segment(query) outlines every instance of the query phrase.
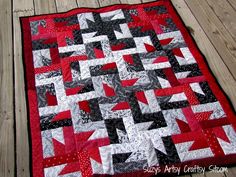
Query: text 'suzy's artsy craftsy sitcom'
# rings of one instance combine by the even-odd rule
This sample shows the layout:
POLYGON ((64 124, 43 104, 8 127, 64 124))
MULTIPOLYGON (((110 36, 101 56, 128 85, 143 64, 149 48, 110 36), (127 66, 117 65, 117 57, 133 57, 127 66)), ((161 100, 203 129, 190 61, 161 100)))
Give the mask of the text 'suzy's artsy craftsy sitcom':
POLYGON ((76 9, 65 13, 21 18, 24 44, 24 58, 32 143, 33 177, 80 176, 91 176, 95 174, 120 174, 141 171, 147 167, 177 164, 192 164, 197 163, 205 165, 234 163, 236 150, 235 115, 224 94, 220 89, 202 57, 170 3, 166 0, 148 4, 134 5, 119 5, 98 9, 76 9))

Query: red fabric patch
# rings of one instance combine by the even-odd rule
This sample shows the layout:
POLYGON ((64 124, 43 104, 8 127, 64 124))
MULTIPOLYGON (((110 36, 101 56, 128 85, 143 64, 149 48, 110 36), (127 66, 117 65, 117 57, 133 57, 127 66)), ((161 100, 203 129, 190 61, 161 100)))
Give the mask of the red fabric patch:
POLYGON ((117 67, 116 64, 117 63, 110 63, 103 65, 101 69, 104 70, 115 69, 117 67))
POLYGON ((82 101, 78 102, 79 106, 79 108, 87 113, 90 113, 91 111, 91 109, 89 105, 89 102, 85 100, 86 101, 82 101))
POLYGON ((124 55, 123 57, 125 61, 129 64, 133 65, 134 63, 134 61, 132 55, 124 55))
POLYGON ((116 94, 115 95, 115 90, 111 87, 106 84, 103 83, 103 86, 106 96, 111 97, 111 96, 115 96, 116 94))
POLYGON ((156 48, 154 46, 144 43, 145 47, 148 52, 152 52, 156 50, 156 48))
POLYGON ((136 83, 138 79, 131 79, 129 80, 122 80, 121 82, 123 87, 124 86, 125 87, 132 86, 136 83))
POLYGON ((104 58, 105 57, 103 51, 99 49, 95 48, 94 49, 95 57, 98 58, 104 58))
POLYGON ((136 96, 139 101, 145 104, 148 104, 148 101, 147 100, 144 92, 140 91, 141 92, 136 92, 136 96))
POLYGON ((170 42, 174 39, 172 38, 168 38, 166 39, 160 40, 161 45, 168 45, 170 43, 172 43, 170 42))
POLYGON ((123 110, 131 108, 130 107, 128 103, 126 102, 121 102, 117 104, 112 108, 112 111, 123 110))
POLYGON ((48 106, 52 106, 57 105, 57 100, 56 96, 51 94, 52 93, 46 92, 46 94, 47 102, 48 106))
POLYGON ((162 56, 160 56, 156 58, 153 62, 154 63, 168 62, 169 61, 168 57, 162 56))

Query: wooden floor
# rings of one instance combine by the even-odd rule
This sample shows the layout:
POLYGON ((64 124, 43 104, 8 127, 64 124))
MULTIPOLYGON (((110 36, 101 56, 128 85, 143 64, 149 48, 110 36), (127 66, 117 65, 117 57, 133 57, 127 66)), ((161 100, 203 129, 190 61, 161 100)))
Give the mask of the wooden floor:
MULTIPOLYGON (((21 33, 19 21, 19 16, 26 16, 47 13, 63 12, 76 7, 100 7, 113 4, 126 3, 141 3, 141 0, 49 0, 0 0, 0 92, 0 177, 26 177, 30 176, 29 161, 29 148, 27 122, 27 116, 24 86, 24 80, 22 63, 21 40, 21 33)), ((236 40, 236 0, 172 0, 173 4, 187 26, 202 52, 204 53, 212 70, 222 87, 229 97, 236 108, 236 40)), ((210 176, 219 177, 227 176, 236 177, 236 167, 230 168, 228 173, 206 173, 205 176, 210 177, 210 176)), ((193 174, 188 176, 203 177, 203 174, 193 174)), ((143 0, 144 3, 149 0, 143 0)))

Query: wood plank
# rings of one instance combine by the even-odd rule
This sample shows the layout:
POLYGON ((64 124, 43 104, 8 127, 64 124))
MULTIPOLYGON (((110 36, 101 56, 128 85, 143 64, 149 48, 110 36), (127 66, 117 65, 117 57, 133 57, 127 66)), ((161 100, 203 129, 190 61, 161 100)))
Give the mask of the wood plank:
POLYGON ((69 10, 73 9, 77 7, 77 1, 75 0, 56 0, 55 3, 56 1, 57 12, 65 12, 69 10))
POLYGON ((233 8, 228 2, 229 1, 215 0, 207 0, 208 3, 210 7, 215 13, 220 20, 224 25, 226 29, 227 29, 234 39, 236 42, 236 22, 235 18, 236 16, 236 12, 233 8))
POLYGON ((195 173, 191 174, 191 177, 205 177, 205 175, 201 173, 195 173))
POLYGON ((16 130, 16 157, 17 171, 17 175, 20 176, 29 177, 30 175, 30 171, 29 166, 30 168, 29 159, 30 159, 29 142, 28 137, 30 132, 28 132, 28 125, 26 104, 25 93, 24 74, 23 65, 22 50, 21 35, 21 31, 19 19, 20 16, 25 16, 34 15, 34 10, 30 10, 32 11, 27 11, 23 12, 23 11, 16 12, 13 14, 14 44, 14 63, 15 69, 14 67, 15 79, 15 108, 16 130))
POLYGON ((13 0, 13 12, 21 12, 30 11, 34 11, 34 7, 33 3, 34 4, 33 0, 13 0))
POLYGON ((222 173, 218 172, 220 173, 216 172, 210 171, 205 173, 205 177, 225 177, 225 175, 226 174, 222 173))
POLYGON ((34 3, 35 7, 34 5, 36 15, 41 14, 55 13, 56 11, 56 5, 54 0, 34 0, 34 3))
POLYGON ((235 177, 236 175, 236 167, 230 167, 232 168, 228 168, 228 172, 225 173, 226 177, 235 177))
POLYGON ((15 134, 16 140, 16 167, 17 167, 16 171, 18 176, 30 177, 30 160, 29 141, 28 137, 30 132, 28 132, 28 120, 27 114, 26 103, 24 77, 23 62, 22 53, 21 30, 20 24, 19 17, 23 16, 27 16, 34 15, 34 11, 33 0, 13 0, 13 20, 14 54, 14 71, 15 95, 15 120, 16 124, 15 128, 16 136, 15 134))
POLYGON ((120 4, 120 1, 118 0, 98 0, 99 3, 101 7, 107 6, 115 4, 120 4))
POLYGON ((156 1, 154 0, 142 0, 143 3, 150 2, 156 1))
POLYGON ((188 7, 185 1, 183 0, 172 0, 172 2, 182 19, 186 25, 190 30, 194 39, 196 42, 199 48, 205 56, 210 67, 212 71, 216 77, 218 81, 231 100, 233 104, 235 109, 236 109, 236 95, 235 93, 236 83, 230 72, 215 48, 214 47, 210 41, 202 28, 188 7))
POLYGON ((184 175, 178 176, 181 177, 191 177, 191 175, 189 174, 184 175))
POLYGON ((235 10, 236 10, 236 1, 234 0, 227 0, 235 10))
POLYGON ((85 0, 87 1, 83 0, 77 0, 78 6, 81 7, 86 7, 95 8, 99 7, 99 4, 97 0, 85 0))
POLYGON ((14 161, 15 163, 14 150, 14 129, 13 96, 13 65, 12 34, 12 14, 11 9, 12 5, 11 1, 6 0, 4 1, 0 1, 0 7, 4 7, 0 12, 0 177, 14 177, 15 173, 14 170, 15 166, 14 161))
POLYGON ((141 0, 121 0, 119 1, 123 4, 136 4, 141 3, 141 0))
POLYGON ((235 80, 236 76, 236 69, 235 71, 236 65, 236 43, 233 39, 232 37, 214 13, 205 0, 187 0, 186 2, 194 15, 198 20, 199 23, 202 27, 211 41, 214 46, 217 50, 220 55, 234 77, 235 80))

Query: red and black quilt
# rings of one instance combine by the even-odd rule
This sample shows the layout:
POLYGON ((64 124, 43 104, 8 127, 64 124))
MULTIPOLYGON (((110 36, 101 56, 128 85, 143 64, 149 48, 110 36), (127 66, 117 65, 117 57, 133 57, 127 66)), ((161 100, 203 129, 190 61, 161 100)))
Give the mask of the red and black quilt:
POLYGON ((197 164, 207 166, 214 164, 224 165, 236 163, 236 120, 235 113, 225 95, 219 87, 209 68, 177 14, 168 0, 161 0, 157 2, 137 5, 118 5, 97 9, 80 8, 65 13, 27 17, 21 18, 23 37, 24 60, 26 79, 27 97, 31 135, 33 177, 88 177, 94 175, 121 175, 127 174, 135 176, 142 175, 143 169, 168 165, 192 165, 197 164))

